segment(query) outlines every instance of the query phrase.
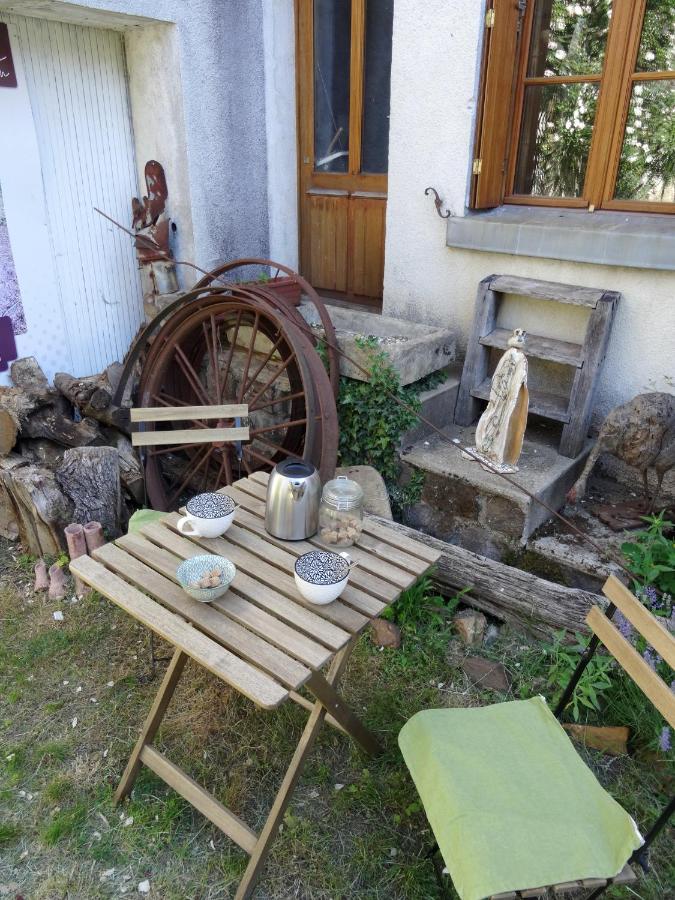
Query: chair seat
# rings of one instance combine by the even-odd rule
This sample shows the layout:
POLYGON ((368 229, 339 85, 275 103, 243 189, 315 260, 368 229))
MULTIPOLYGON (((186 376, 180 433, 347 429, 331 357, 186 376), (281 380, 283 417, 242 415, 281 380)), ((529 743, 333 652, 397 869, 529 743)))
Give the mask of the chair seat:
POLYGON ((399 734, 399 744, 454 885, 462 900, 479 900, 494 894, 592 878, 608 878, 617 875, 642 840, 632 819, 601 786, 581 758, 541 696, 522 701, 512 701, 479 708, 425 710, 410 718, 399 734))

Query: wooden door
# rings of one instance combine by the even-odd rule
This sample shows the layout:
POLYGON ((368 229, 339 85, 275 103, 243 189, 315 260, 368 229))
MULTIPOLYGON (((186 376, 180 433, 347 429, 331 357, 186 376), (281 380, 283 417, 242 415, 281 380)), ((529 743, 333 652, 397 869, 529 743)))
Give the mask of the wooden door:
POLYGON ((391 51, 393 0, 297 0, 298 93, 299 99, 300 215, 301 270, 316 289, 325 293, 353 297, 381 298, 383 285, 389 122, 391 51))

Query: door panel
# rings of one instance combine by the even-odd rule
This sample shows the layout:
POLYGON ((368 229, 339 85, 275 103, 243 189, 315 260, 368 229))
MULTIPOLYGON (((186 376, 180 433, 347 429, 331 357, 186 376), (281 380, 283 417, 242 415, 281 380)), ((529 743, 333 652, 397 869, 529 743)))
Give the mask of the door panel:
POLYGON ((382 251, 384 246, 386 203, 386 198, 370 198, 351 196, 349 203, 349 243, 351 250, 351 268, 350 277, 353 294, 370 297, 381 296, 384 271, 384 257, 382 251))
POLYGON ((348 292, 348 196, 328 196, 317 194, 309 194, 307 206, 309 221, 309 230, 311 234, 308 279, 315 288, 329 291, 348 292))
POLYGON ((384 263, 384 225, 386 206, 392 18, 394 0, 297 0, 301 255, 301 271, 318 290, 341 292, 349 296, 382 297, 384 263))

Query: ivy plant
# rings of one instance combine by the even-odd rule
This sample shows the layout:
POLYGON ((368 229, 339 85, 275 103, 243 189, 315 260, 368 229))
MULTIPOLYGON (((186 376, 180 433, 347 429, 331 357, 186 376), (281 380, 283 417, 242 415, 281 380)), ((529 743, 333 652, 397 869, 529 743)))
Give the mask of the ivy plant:
POLYGON ((406 508, 419 501, 423 484, 423 473, 414 471, 405 485, 400 482, 401 471, 398 450, 402 435, 418 422, 415 414, 422 409, 419 398, 420 384, 403 388, 398 374, 385 351, 378 345, 376 339, 363 337, 356 340, 357 346, 367 352, 370 380, 366 382, 341 377, 338 401, 338 414, 340 431, 338 457, 340 466, 371 465, 382 475, 389 493, 394 513, 398 518, 406 508), (412 411, 406 410, 393 399, 391 395, 405 402, 412 411))

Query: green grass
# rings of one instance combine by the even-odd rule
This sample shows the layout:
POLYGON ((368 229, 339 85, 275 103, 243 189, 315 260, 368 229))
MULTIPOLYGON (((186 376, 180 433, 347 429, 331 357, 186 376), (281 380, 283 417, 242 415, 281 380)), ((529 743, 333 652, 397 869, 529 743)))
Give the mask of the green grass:
MULTIPOLYGON (((138 897, 137 884, 148 878, 153 900, 221 900, 232 896, 246 864, 246 855, 148 770, 142 769, 129 802, 114 807, 113 793, 162 674, 150 677, 146 632, 110 604, 95 596, 57 605, 29 591, 32 573, 0 545, 0 622, 0 885, 17 884, 16 893, 30 900, 101 900, 126 894, 138 897), (64 610, 64 622, 57 625, 51 616, 55 607, 64 610)), ((383 742, 384 755, 369 760, 344 736, 327 728, 321 732, 275 843, 256 897, 265 900, 285 898, 426 900, 437 896, 432 870, 424 855, 432 840, 417 794, 398 751, 396 738, 402 724, 420 708, 477 704, 505 699, 470 687, 448 645, 451 634, 447 616, 425 600, 422 615, 415 615, 415 595, 410 594, 402 649, 380 651, 365 638, 358 645, 344 679, 345 698, 383 742)), ((158 747, 255 829, 260 829, 306 720, 306 712, 289 703, 272 712, 261 712, 200 669, 189 663, 158 736, 158 747)), ((614 758, 583 750, 604 785, 633 814, 642 828, 652 820, 672 783, 663 759, 643 756, 614 758)), ((540 645, 505 630, 488 653, 504 661, 514 678, 513 696, 545 692, 547 669, 540 645)), ((664 835, 653 853, 653 870, 634 892, 614 888, 607 897, 664 900, 675 877, 668 860, 675 858, 675 841, 664 835)))

